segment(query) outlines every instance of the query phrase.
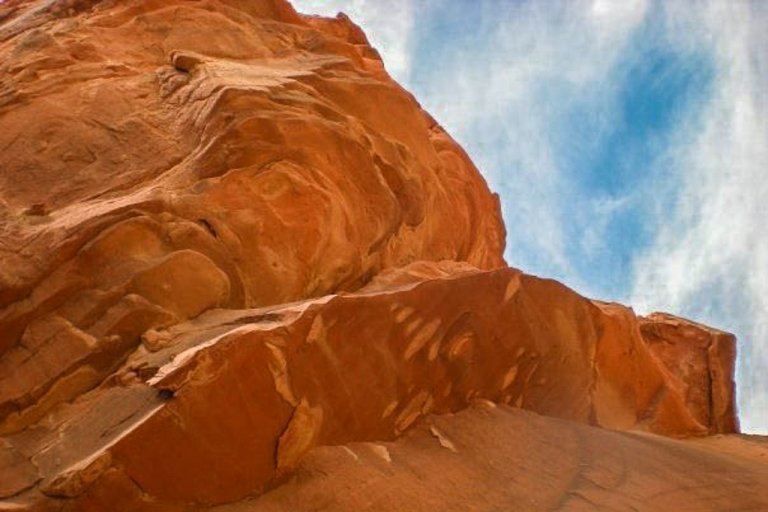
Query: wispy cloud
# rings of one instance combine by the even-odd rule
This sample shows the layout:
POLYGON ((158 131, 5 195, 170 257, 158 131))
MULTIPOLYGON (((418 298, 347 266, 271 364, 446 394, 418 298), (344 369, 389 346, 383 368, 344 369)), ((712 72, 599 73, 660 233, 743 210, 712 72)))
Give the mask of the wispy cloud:
POLYGON ((642 311, 667 310, 734 331, 741 338, 738 383, 743 426, 750 431, 768 431, 768 258, 768 120, 768 4, 764 2, 613 0, 534 1, 458 0, 298 0, 299 9, 332 14, 341 9, 359 22, 382 52, 389 69, 465 147, 501 197, 508 233, 508 261, 529 271, 559 278, 586 294, 631 302, 642 311))
POLYGON ((585 157, 607 151, 614 146, 608 138, 623 121, 620 106, 622 87, 636 32, 647 17, 647 2, 507 2, 482 0, 469 5, 462 2, 434 2, 423 13, 418 36, 410 86, 429 110, 463 143, 496 190, 500 191, 509 234, 507 258, 511 263, 537 273, 555 276, 589 293, 604 294, 605 288, 594 281, 595 274, 583 271, 592 264, 585 260, 601 251, 606 230, 612 227, 606 204, 614 205, 610 212, 616 214, 633 206, 628 197, 632 190, 618 190, 610 193, 585 186, 582 173, 592 163, 585 157))
POLYGON ((713 93, 703 115, 703 122, 689 142, 674 148, 671 163, 681 180, 677 203, 674 209, 654 218, 658 231, 652 247, 636 261, 632 300, 644 309, 666 309, 687 314, 736 332, 741 338, 738 377, 743 426, 746 430, 768 432, 768 216, 768 54, 768 9, 744 2, 712 2, 693 10, 670 10, 669 19, 675 24, 676 44, 697 45, 696 37, 710 40, 717 69, 713 93))

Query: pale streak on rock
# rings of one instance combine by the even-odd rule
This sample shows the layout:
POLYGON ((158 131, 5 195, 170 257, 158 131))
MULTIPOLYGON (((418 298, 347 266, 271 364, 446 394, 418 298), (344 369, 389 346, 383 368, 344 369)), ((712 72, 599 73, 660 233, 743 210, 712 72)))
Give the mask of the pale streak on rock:
POLYGON ((407 337, 409 337, 423 325, 426 320, 422 318, 417 316, 409 321, 403 330, 403 334, 407 337))
POLYGON ((398 307, 395 313, 394 318, 395 322, 402 323, 406 321, 409 317, 415 313, 415 309, 409 306, 403 307, 398 307))
POLYGON ((435 361, 439 353, 441 345, 439 340, 434 340, 430 345, 428 352, 428 356, 427 356, 429 361, 435 361))
POLYGON ((152 386, 156 385, 182 367, 196 356, 207 348, 215 345, 219 342, 230 337, 236 337, 243 334, 262 329, 257 325, 252 324, 237 327, 211 339, 188 349, 174 356, 171 362, 161 367, 155 375, 146 383, 152 386))
POLYGON ((319 343, 319 344, 323 343, 326 329, 322 315, 318 313, 313 320, 308 334, 306 340, 310 344, 319 343))
POLYGON ((474 339, 474 334, 471 332, 464 332, 450 342, 447 346, 447 355, 450 360, 455 360, 461 358, 470 349, 474 339))
POLYGON ((434 397, 430 394, 422 406, 421 411, 422 415, 425 415, 431 412, 434 406, 435 402, 434 397))
POLYGON ((303 455, 314 445, 323 421, 323 408, 310 406, 306 398, 302 398, 295 410, 286 429, 278 440, 277 453, 277 464, 278 470, 285 470, 295 467, 303 455))
POLYGON ((403 409, 398 416, 395 422, 396 429, 401 432, 405 430, 423 414, 423 408, 428 404, 431 397, 428 391, 422 390, 413 397, 403 409))
POLYGON ((358 461, 359 461, 359 456, 350 447, 346 446, 341 446, 341 449, 345 451, 353 460, 358 461))
POLYGON ((518 291, 520 287, 520 280, 519 275, 513 275, 510 279, 505 290, 503 301, 507 302, 513 298, 518 291))
POLYGON ((441 446, 448 449, 455 453, 459 453, 455 446, 453 442, 444 434, 433 425, 431 425, 429 429, 431 433, 438 441, 441 446))
POLYGON ((266 342, 265 344, 272 354, 273 360, 269 363, 269 367, 272 374, 276 390, 286 402, 294 406, 300 406, 299 402, 296 398, 292 389, 288 372, 288 366, 283 349, 270 342, 266 342))
POLYGON ((404 353, 405 360, 409 360, 426 345, 429 340, 436 334, 441 325, 441 321, 439 318, 435 318, 419 329, 409 342, 404 353))
POLYGON ((498 406, 494 402, 487 399, 481 398, 480 398, 473 400, 472 405, 487 409, 494 409, 498 406))
POLYGON ((389 450, 386 446, 379 444, 373 443, 369 443, 368 445, 370 449, 375 455, 388 463, 392 463, 392 459, 389 450))
POLYGON ((517 375, 518 371, 518 366, 512 366, 504 376, 501 388, 505 389, 511 385, 514 381, 517 375))
POLYGON ((390 416, 396 409, 399 404, 400 403, 396 400, 387 405, 387 406, 383 411, 381 417, 382 419, 390 416))

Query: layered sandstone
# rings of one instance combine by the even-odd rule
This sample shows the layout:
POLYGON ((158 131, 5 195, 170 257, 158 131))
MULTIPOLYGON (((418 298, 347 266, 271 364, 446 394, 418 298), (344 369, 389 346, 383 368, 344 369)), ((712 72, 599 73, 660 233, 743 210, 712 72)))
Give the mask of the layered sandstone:
POLYGON ((362 31, 344 16, 328 19, 299 15, 283 0, 9 1, 0 7, 0 510, 302 510, 401 510, 408 493, 374 500, 342 490, 363 480, 381 497, 389 485, 410 490, 414 510, 446 509, 458 499, 470 509, 570 507, 586 501, 617 507, 683 503, 686 498, 722 510, 763 506, 768 500, 758 485, 767 467, 735 441, 711 445, 661 439, 737 432, 733 387, 734 336, 663 313, 638 318, 630 308, 586 299, 563 285, 506 267, 503 259, 504 233, 498 202, 464 152, 407 92, 390 79, 362 31), (728 489, 753 495, 721 503, 724 495, 689 490, 718 480, 710 472, 719 462, 740 479, 728 489), (417 475, 445 463, 453 469, 454 495, 417 475), (552 485, 541 487, 509 461, 549 474, 552 485), (637 456, 651 459, 627 480, 619 468, 637 456), (595 473, 578 468, 606 457, 612 462, 595 473), (471 481, 484 480, 493 498, 481 499, 471 481), (531 453, 489 447, 530 444, 531 453), (586 491, 574 474, 602 488, 586 491), (675 466, 676 478, 659 471, 664 463, 675 466))
MULTIPOLYGON (((687 339, 660 328, 650 343, 642 334, 657 325, 653 319, 638 319, 628 307, 590 301, 556 282, 528 276, 510 268, 484 272, 459 263, 421 263, 387 272, 357 293, 332 295, 290 304, 252 310, 217 310, 164 330, 149 331, 123 367, 97 389, 50 415, 33 429, 6 436, 6 459, 22 461, 12 473, 19 483, 7 493, 33 501, 50 498, 75 510, 101 510, 116 500, 135 507, 158 502, 172 510, 234 502, 261 493, 279 484, 314 446, 394 440, 427 415, 457 412, 479 398, 577 422, 615 429, 634 429, 676 436, 734 431, 733 403, 719 404, 716 391, 732 386, 732 367, 700 392, 711 394, 707 405, 687 399, 651 347, 661 339, 682 344, 687 339)), ((722 341, 709 347, 718 362, 733 348, 722 341)), ((678 320, 688 334, 709 335, 714 331, 678 320)), ((697 383, 701 372, 717 376, 709 364, 690 372, 687 382, 697 383)))
POLYGON ((101 383, 138 344, 140 335, 149 329, 169 326, 213 308, 243 308, 278 303, 358 288, 383 269, 417 260, 462 260, 484 269, 501 266, 504 234, 497 201, 465 154, 401 87, 389 79, 361 31, 344 18, 325 20, 301 17, 283 0, 190 2, 189 1, 15 2, 4 4, 0 37, 0 229, 0 419, 0 432, 18 431, 40 419, 52 407, 101 383))

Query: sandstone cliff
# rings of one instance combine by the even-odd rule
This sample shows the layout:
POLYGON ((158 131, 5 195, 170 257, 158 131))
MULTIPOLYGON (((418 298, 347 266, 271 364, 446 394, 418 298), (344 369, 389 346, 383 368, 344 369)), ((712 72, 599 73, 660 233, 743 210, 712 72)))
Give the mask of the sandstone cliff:
MULTIPOLYGON (((639 318, 627 307, 588 300, 560 284, 507 268, 502 256, 505 234, 497 200, 465 153, 405 90, 392 81, 362 31, 343 15, 330 19, 300 15, 284 0, 10 1, 0 7, 0 442, 0 510, 202 510, 225 505, 233 510, 267 510, 322 509, 405 509, 398 496, 373 501, 341 495, 356 478, 381 494, 393 487, 411 489, 413 510, 447 509, 452 495, 429 493, 416 475, 450 457, 461 499, 482 511, 505 505, 538 510, 566 502, 570 492, 615 506, 641 506, 656 492, 673 493, 658 504, 696 500, 716 507, 720 495, 684 491, 713 480, 707 469, 720 463, 740 473, 738 507, 768 505, 768 494, 758 486, 768 467, 724 442, 713 446, 659 439, 737 432, 733 384, 735 341, 731 335, 666 314, 639 318), (513 460, 539 468, 551 466, 542 455, 511 450, 489 451, 488 443, 531 443, 531 450, 560 454, 542 445, 562 436, 583 439, 560 448, 602 458, 610 445, 623 452, 614 463, 625 464, 636 454, 653 458, 636 477, 594 496, 566 475, 581 471, 573 460, 551 465, 553 485, 512 488, 502 483, 518 474, 502 467, 513 460), (473 495, 478 478, 494 488, 490 502, 473 495), (666 463, 681 469, 675 478, 654 474, 666 463), (606 432, 594 427, 645 432, 642 436, 606 432), (372 478, 384 463, 391 480, 372 478), (678 442, 679 455, 663 454, 678 442), (653 471, 656 484, 641 486, 653 471), (522 408, 557 420, 521 413, 522 408), (491 466, 472 465, 483 457, 491 466)), ((615 479, 620 472, 612 470, 585 478, 615 479)))
POLYGON ((315 23, 301 19, 286 2, 70 2, 24 2, 4 7, 0 105, 2 218, 3 239, 0 248, 0 326, 1 378, 17 374, 0 387, 0 415, 11 418, 0 430, 19 429, 40 418, 47 409, 100 383, 138 345, 140 334, 151 328, 166 327, 212 308, 242 308, 291 301, 359 287, 382 269, 422 259, 466 261, 481 268, 500 267, 504 234, 497 201, 462 150, 425 114, 411 96, 389 79, 359 30, 346 21, 315 23), (30 351, 43 357, 28 359, 30 351))

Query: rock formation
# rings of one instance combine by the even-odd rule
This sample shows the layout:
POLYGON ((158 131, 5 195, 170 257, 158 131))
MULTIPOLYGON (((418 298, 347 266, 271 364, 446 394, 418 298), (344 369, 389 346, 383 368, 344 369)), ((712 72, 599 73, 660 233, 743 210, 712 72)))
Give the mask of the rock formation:
POLYGON ((398 509, 435 510, 464 499, 461 510, 538 509, 594 503, 618 507, 699 503, 719 509, 768 506, 767 469, 758 440, 723 436, 708 442, 663 439, 737 433, 733 383, 734 336, 668 314, 637 317, 630 308, 586 299, 563 285, 506 267, 502 256, 505 234, 497 199, 461 148, 387 73, 362 31, 343 15, 330 19, 300 15, 284 0, 9 0, 0 8, 0 510, 391 510, 398 509), (418 475, 446 463, 452 469, 454 495, 418 475), (710 472, 720 465, 739 478, 721 493, 685 490, 721 481, 710 472), (646 455, 650 459, 628 478, 617 468, 646 455), (378 498, 344 491, 362 481, 378 498), (468 481, 485 481, 485 496, 468 481), (599 468, 582 471, 579 460, 599 468))
POLYGON ((283 1, 163 2, 71 2, 24 2, 4 7, 0 110, 3 245, 0 251, 0 350, 4 354, 0 375, 12 379, 0 388, 1 431, 18 430, 38 420, 53 405, 72 398, 103 381, 137 345, 147 329, 167 327, 212 308, 243 308, 286 302, 359 287, 383 269, 422 259, 466 261, 483 269, 500 266, 504 235, 497 202, 462 150, 418 106, 411 96, 389 79, 359 30, 343 18, 335 22, 304 21, 283 1))
POLYGON ((278 512, 294 510, 406 510, 414 512, 451 511, 569 511, 624 510, 659 511, 766 510, 768 439, 731 436, 683 442, 594 428, 487 402, 478 402, 457 414, 428 417, 394 442, 363 442, 317 448, 307 455, 291 480, 261 497, 212 508, 216 512, 278 512))

